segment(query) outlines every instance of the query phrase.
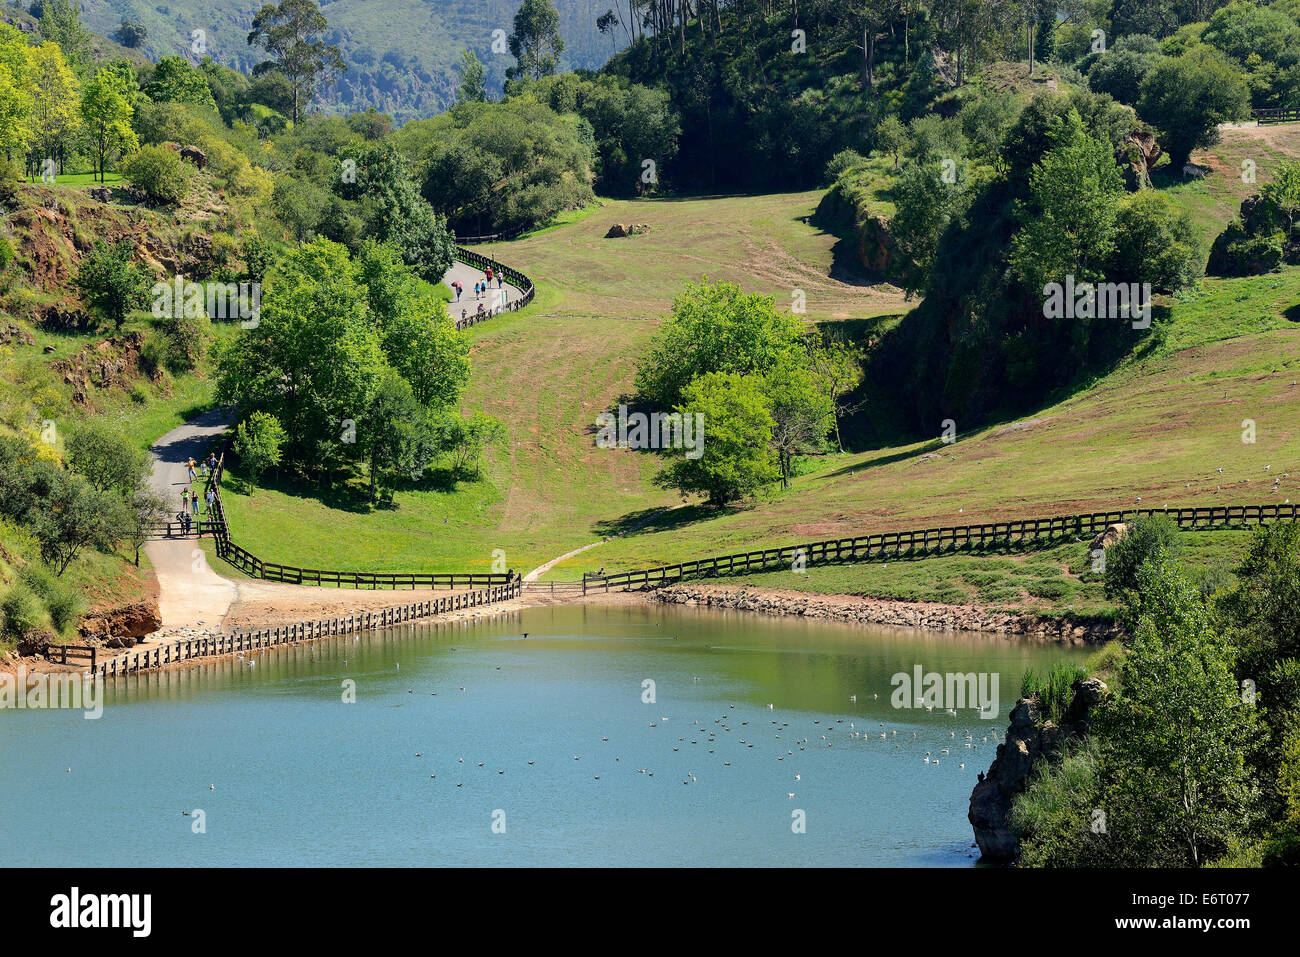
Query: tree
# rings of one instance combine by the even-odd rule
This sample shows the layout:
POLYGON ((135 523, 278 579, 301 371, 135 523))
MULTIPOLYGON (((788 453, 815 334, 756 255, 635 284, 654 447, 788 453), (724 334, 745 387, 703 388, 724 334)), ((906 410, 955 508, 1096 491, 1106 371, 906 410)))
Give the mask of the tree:
POLYGON ((30 527, 40 546, 42 558, 61 576, 72 562, 87 548, 110 550, 128 533, 129 521, 122 499, 114 493, 96 490, 78 476, 54 468, 49 475, 40 506, 33 514, 30 527))
POLYGON ((346 199, 368 198, 369 202, 367 231, 377 240, 391 244, 400 251, 405 262, 430 284, 440 282, 453 261, 454 244, 444 222, 424 199, 390 145, 377 144, 347 151, 346 157, 356 163, 355 183, 339 178, 335 190, 346 199))
POLYGON ((278 220, 287 227, 300 245, 315 235, 324 215, 330 196, 308 179, 283 176, 276 178, 272 196, 272 206, 278 220))
POLYGON ((1140 608, 1142 597, 1139 591, 1139 571, 1146 564, 1160 557, 1175 558, 1181 545, 1181 533, 1176 523, 1164 514, 1138 517, 1128 524, 1123 537, 1105 552, 1104 575, 1106 597, 1125 603, 1132 608, 1140 608))
POLYGON ((1226 847, 1230 839, 1242 830, 1254 795, 1245 759, 1257 736, 1255 708, 1244 702, 1233 671, 1235 652, 1194 585, 1163 556, 1158 556, 1139 570, 1137 587, 1145 599, 1122 666, 1117 699, 1099 715, 1098 726, 1103 742, 1100 772, 1110 845, 1120 862, 1145 866, 1199 866, 1226 847))
POLYGON ((142 88, 143 92, 155 101, 166 101, 190 103, 217 109, 206 74, 192 65, 182 56, 163 56, 154 67, 151 76, 142 88))
POLYGON ((889 232, 900 254, 896 264, 891 264, 891 274, 909 296, 925 292, 936 259, 940 238, 952 219, 961 215, 966 204, 967 179, 961 174, 945 177, 938 161, 908 163, 894 188, 896 212, 889 222, 889 232))
POLYGON ((151 285, 147 274, 134 262, 132 244, 125 240, 112 244, 100 240, 84 259, 73 282, 84 302, 113 322, 115 329, 120 329, 126 317, 134 309, 142 308, 148 301, 148 291, 151 285))
POLYGON ((243 468, 247 471, 254 485, 262 474, 280 464, 282 457, 282 448, 288 436, 275 416, 264 412, 253 411, 236 429, 233 447, 243 468))
POLYGON ((1278 166, 1271 180, 1262 187, 1260 192, 1265 201, 1270 205, 1275 216, 1282 228, 1285 242, 1290 242, 1297 227, 1300 223, 1300 162, 1292 161, 1281 161, 1278 166))
POLYGON ((144 192, 154 202, 175 205, 185 199, 189 193, 191 185, 191 170, 175 151, 162 146, 146 145, 128 156, 121 165, 122 174, 131 185, 144 192))
POLYGON ((25 154, 36 131, 33 125, 32 63, 27 42, 20 30, 0 21, 0 151, 6 158, 25 154))
POLYGON ((288 81, 292 94, 292 121, 297 124, 301 112, 312 100, 319 86, 347 69, 337 46, 326 43, 321 39, 329 24, 313 0, 282 0, 278 5, 265 4, 253 19, 247 41, 251 45, 260 45, 272 58, 254 66, 254 76, 277 71, 288 81))
POLYGON ((66 438, 66 457, 70 467, 85 478, 91 487, 99 491, 114 491, 125 496, 132 493, 148 473, 148 456, 136 447, 114 426, 106 420, 93 418, 77 424, 66 438))
POLYGON ((1130 282, 1150 283, 1153 289, 1168 292, 1176 292, 1193 284, 1202 269, 1203 251, 1188 213, 1165 193, 1152 190, 1143 190, 1121 198, 1116 215, 1116 241, 1110 273, 1130 282))
POLYGON ((559 13, 548 0, 524 0, 514 17, 513 30, 508 39, 510 52, 517 59, 517 65, 506 70, 509 79, 538 79, 555 73, 558 68, 559 58, 564 49, 564 42, 559 33, 559 13))
POLYGON ((377 500, 381 486, 391 489, 396 479, 403 476, 415 479, 421 475, 436 453, 434 433, 425 410, 415 398, 407 381, 391 371, 381 379, 357 429, 358 447, 368 466, 371 500, 377 500))
POLYGON ((462 51, 460 70, 461 77, 456 96, 455 103, 483 102, 487 100, 485 67, 472 50, 466 49, 462 51))
POLYGON ((345 247, 322 238, 284 255, 263 287, 258 326, 245 331, 217 356, 218 400, 275 416, 286 434, 286 457, 322 469, 334 464, 351 440, 344 422, 355 422, 364 413, 387 366, 368 304, 366 290, 345 247))
POLYGON ((685 416, 702 416, 704 425, 700 454, 694 459, 679 451, 669 453, 674 459, 655 476, 655 485, 676 489, 685 497, 692 494, 703 494, 710 505, 720 506, 750 495, 781 477, 771 441, 774 424, 761 378, 730 373, 705 373, 683 388, 681 402, 674 410, 685 416))
POLYGON ((771 446, 775 454, 782 487, 787 490, 792 473, 795 455, 824 451, 827 435, 835 426, 834 406, 810 369, 787 361, 766 372, 763 377, 769 415, 772 419, 771 446))
POLYGON ((80 121, 78 93, 80 84, 66 62, 60 49, 54 42, 46 42, 30 50, 33 110, 32 115, 34 133, 35 159, 41 161, 59 158, 61 168, 64 145, 79 128, 80 121))
POLYGON ((907 148, 909 141, 909 136, 907 128, 895 114, 889 113, 877 127, 875 133, 875 148, 878 152, 892 157, 894 170, 898 168, 900 154, 907 148))
POLYGON ((169 520, 171 512, 171 504, 151 488, 147 479, 142 478, 125 500, 127 519, 123 537, 134 553, 134 566, 139 566, 140 550, 144 544, 154 533, 159 525, 169 520))
POLYGON ((440 446, 450 454, 452 476, 456 478, 472 476, 478 474, 482 456, 486 449, 505 440, 506 432, 504 425, 498 420, 482 412, 476 412, 469 418, 463 417, 453 411, 441 417, 439 424, 440 446))
POLYGON ((1168 152, 1172 168, 1179 172, 1189 161, 1192 150, 1205 148, 1215 144, 1219 140, 1218 124, 1245 117, 1249 106, 1249 96, 1245 81, 1236 68, 1217 51, 1206 47, 1198 47, 1180 57, 1163 59, 1154 66, 1142 82, 1139 112, 1142 118, 1159 129, 1161 142, 1168 152))
POLYGON ((103 183, 109 157, 137 149, 139 144, 131 123, 134 113, 130 89, 119 73, 109 69, 100 69, 82 91, 81 112, 83 123, 95 152, 98 180, 103 183))
POLYGON ((1009 261, 1031 289, 1039 290, 1049 282, 1064 283, 1069 274, 1079 283, 1099 280, 1114 247, 1118 196, 1123 192, 1123 182, 1109 145, 1086 134, 1077 113, 1070 113, 1066 126, 1057 133, 1057 144, 1029 174, 1029 199, 1018 207, 1019 231, 1012 239, 1009 261))
POLYGON ((80 23, 78 6, 70 0, 43 0, 39 24, 40 33, 43 38, 58 45, 64 57, 74 70, 80 70, 90 59, 91 35, 80 23))
POLYGON ((122 19, 119 26, 112 36, 117 42, 126 47, 134 49, 139 47, 147 37, 147 27, 142 22, 122 19))
POLYGON ((382 347, 388 361, 408 383, 413 397, 427 409, 436 410, 455 407, 469 379, 469 339, 455 328, 441 299, 419 287, 411 269, 403 264, 399 253, 388 245, 367 241, 358 258, 360 278, 367 288, 371 313, 380 331, 382 347))
POLYGON ((848 410, 842 405, 842 398, 860 385, 863 378, 863 352, 844 335, 829 333, 807 339, 808 358, 811 370, 819 386, 831 404, 834 414, 833 419, 836 445, 840 453, 844 451, 840 430, 840 416, 848 410))
POLYGON ((1275 662, 1300 657, 1300 524, 1278 523, 1256 530, 1236 572, 1237 587, 1220 599, 1221 612, 1240 650, 1243 673, 1255 676, 1265 701, 1283 698, 1265 677, 1275 662))
POLYGON ((776 311, 774 297, 743 293, 739 287, 729 283, 691 283, 674 301, 671 314, 658 328, 648 354, 637 369, 635 383, 640 396, 663 410, 679 403, 689 382, 708 373, 760 374, 786 358, 794 358, 802 353, 802 324, 797 316, 776 311))

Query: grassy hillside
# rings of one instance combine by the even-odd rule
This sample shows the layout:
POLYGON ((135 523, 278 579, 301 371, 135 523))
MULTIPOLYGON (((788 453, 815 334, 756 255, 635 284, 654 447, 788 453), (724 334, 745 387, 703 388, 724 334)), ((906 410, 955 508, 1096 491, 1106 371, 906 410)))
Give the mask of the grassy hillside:
MULTIPOLYGON (((433 115, 449 104, 459 80, 457 69, 462 49, 473 49, 488 68, 489 88, 499 91, 512 56, 492 53, 493 30, 510 31, 518 0, 326 0, 319 6, 331 25, 326 41, 338 44, 349 70, 321 97, 320 108, 329 113, 350 112, 372 106, 401 120, 433 115)), ((247 73, 262 57, 262 50, 250 47, 246 41, 252 15, 263 5, 259 0, 169 0, 160 4, 141 0, 87 0, 82 5, 84 23, 97 32, 110 34, 125 17, 145 24, 149 35, 141 48, 153 61, 164 55, 190 54, 190 33, 197 28, 206 31, 207 51, 216 61, 247 73)), ((617 49, 609 37, 599 34, 594 22, 610 5, 602 0, 567 0, 560 4, 561 32, 566 44, 564 63, 570 68, 596 69, 617 49)), ((619 46, 627 45, 619 30, 619 46)))
POLYGON ((630 391, 636 362, 685 279, 731 280, 787 303, 796 285, 808 293, 808 318, 823 322, 881 316, 904 308, 893 287, 849 284, 829 277, 838 238, 807 224, 821 195, 809 192, 756 197, 611 202, 566 225, 490 249, 492 254, 527 271, 541 290, 536 303, 524 312, 473 327, 472 380, 463 405, 498 416, 510 430, 506 446, 493 452, 483 481, 449 492, 432 489, 399 492, 394 511, 364 512, 357 502, 333 501, 333 509, 286 486, 261 489, 249 497, 240 481, 231 480, 223 499, 240 543, 266 558, 299 565, 385 569, 448 567, 487 570, 495 548, 505 548, 510 566, 525 570, 606 534, 615 525, 637 521, 647 509, 672 506, 674 497, 649 485, 658 461, 594 448, 595 417, 630 391), (645 222, 653 232, 620 240, 602 238, 614 222, 645 222))
MULTIPOLYGON (((948 522, 1075 511, 1135 504, 1300 500, 1300 436, 1294 426, 1300 407, 1300 330, 1287 314, 1300 300, 1300 272, 1205 282, 1200 293, 1175 304, 1149 346, 1091 387, 1023 421, 992 425, 946 446, 935 440, 809 460, 790 492, 719 513, 686 507, 648 483, 659 462, 651 455, 594 448, 594 417, 629 390, 637 358, 682 282, 705 274, 786 298, 796 282, 808 289, 808 319, 820 322, 886 316, 906 308, 892 287, 849 284, 831 278, 838 239, 803 222, 821 197, 814 192, 771 196, 611 203, 559 228, 491 248, 493 254, 526 270, 540 285, 538 303, 524 314, 476 327, 471 387, 465 404, 502 417, 511 432, 508 447, 493 454, 484 483, 454 493, 402 492, 393 512, 331 511, 284 488, 226 497, 242 542, 274 560, 364 567, 488 567, 493 548, 506 548, 510 566, 523 569, 650 518, 645 527, 560 564, 549 577, 576 578, 584 569, 633 567, 754 546, 948 522), (602 239, 612 222, 647 222, 653 232, 628 239, 602 239), (1241 443, 1242 419, 1255 419, 1257 443, 1241 443)), ((1213 179, 1175 192, 1225 190, 1213 179)))

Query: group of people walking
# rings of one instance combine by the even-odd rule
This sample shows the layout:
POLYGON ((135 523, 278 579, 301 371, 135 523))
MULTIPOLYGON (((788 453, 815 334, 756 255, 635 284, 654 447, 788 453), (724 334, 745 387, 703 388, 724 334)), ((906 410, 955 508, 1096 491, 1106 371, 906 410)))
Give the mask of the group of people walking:
MULTIPOLYGON (((476 299, 481 301, 483 297, 490 292, 493 279, 497 282, 497 289, 503 292, 502 300, 503 304, 508 293, 504 286, 504 277, 500 270, 490 266, 484 272, 484 278, 475 282, 474 287, 474 292, 476 299)), ((455 291, 456 297, 455 301, 459 302, 463 293, 463 283, 457 279, 450 284, 455 291)))
POLYGON ((215 475, 217 464, 215 453, 210 453, 208 457, 197 462, 193 457, 189 458, 186 465, 187 475, 187 483, 182 492, 182 510, 176 515, 186 535, 190 532, 194 516, 205 509, 201 502, 206 502, 206 512, 210 514, 213 510, 215 499, 215 491, 210 483, 202 500, 197 491, 192 490, 192 485, 199 475, 206 477, 215 475))

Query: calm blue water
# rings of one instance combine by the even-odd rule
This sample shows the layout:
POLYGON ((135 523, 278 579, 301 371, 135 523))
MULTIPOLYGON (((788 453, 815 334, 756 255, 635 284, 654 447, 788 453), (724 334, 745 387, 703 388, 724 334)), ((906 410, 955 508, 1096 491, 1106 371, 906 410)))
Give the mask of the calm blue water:
POLYGON ((969 866, 974 860, 966 814, 971 787, 993 757, 992 730, 1002 734, 1024 670, 1082 656, 1079 651, 999 637, 938 635, 640 605, 540 608, 470 623, 433 624, 276 650, 256 656, 254 666, 234 661, 110 682, 104 717, 85 721, 79 712, 0 711, 0 865, 687 865, 766 866, 835 865, 969 866), (891 674, 925 670, 999 672, 1002 704, 997 720, 890 707, 891 674), (207 833, 195 834, 183 810, 203 810, 207 833), (355 681, 356 703, 343 703, 344 681, 355 681), (794 811, 804 811, 806 833, 792 833, 794 811), (654 681, 655 704, 642 702, 645 679, 654 681))

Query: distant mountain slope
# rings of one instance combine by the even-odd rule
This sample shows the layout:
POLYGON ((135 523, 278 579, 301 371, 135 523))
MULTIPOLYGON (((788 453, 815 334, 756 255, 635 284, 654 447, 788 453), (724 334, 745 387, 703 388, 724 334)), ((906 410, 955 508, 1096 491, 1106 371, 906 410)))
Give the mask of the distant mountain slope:
MULTIPOLYGON (((462 48, 472 48, 488 67, 489 89, 500 89, 507 67, 514 64, 510 53, 492 54, 492 33, 499 28, 508 34, 520 0, 325 0, 320 5, 331 26, 330 42, 338 43, 349 70, 316 104, 324 112, 349 112, 371 106, 403 120, 436 114, 448 105, 459 80, 457 66, 462 48)), ((263 0, 82 0, 83 22, 98 33, 111 34, 124 18, 145 23, 149 35, 140 48, 155 60, 165 54, 190 53, 190 38, 193 30, 204 30, 208 53, 217 61, 247 72, 261 58, 261 51, 248 46, 246 39, 251 19, 263 0)), ((601 35, 595 25, 596 18, 612 5, 610 0, 558 0, 562 35, 567 45, 561 68, 599 68, 617 49, 609 37, 601 35)), ((618 48, 627 45, 620 28, 618 48)))

